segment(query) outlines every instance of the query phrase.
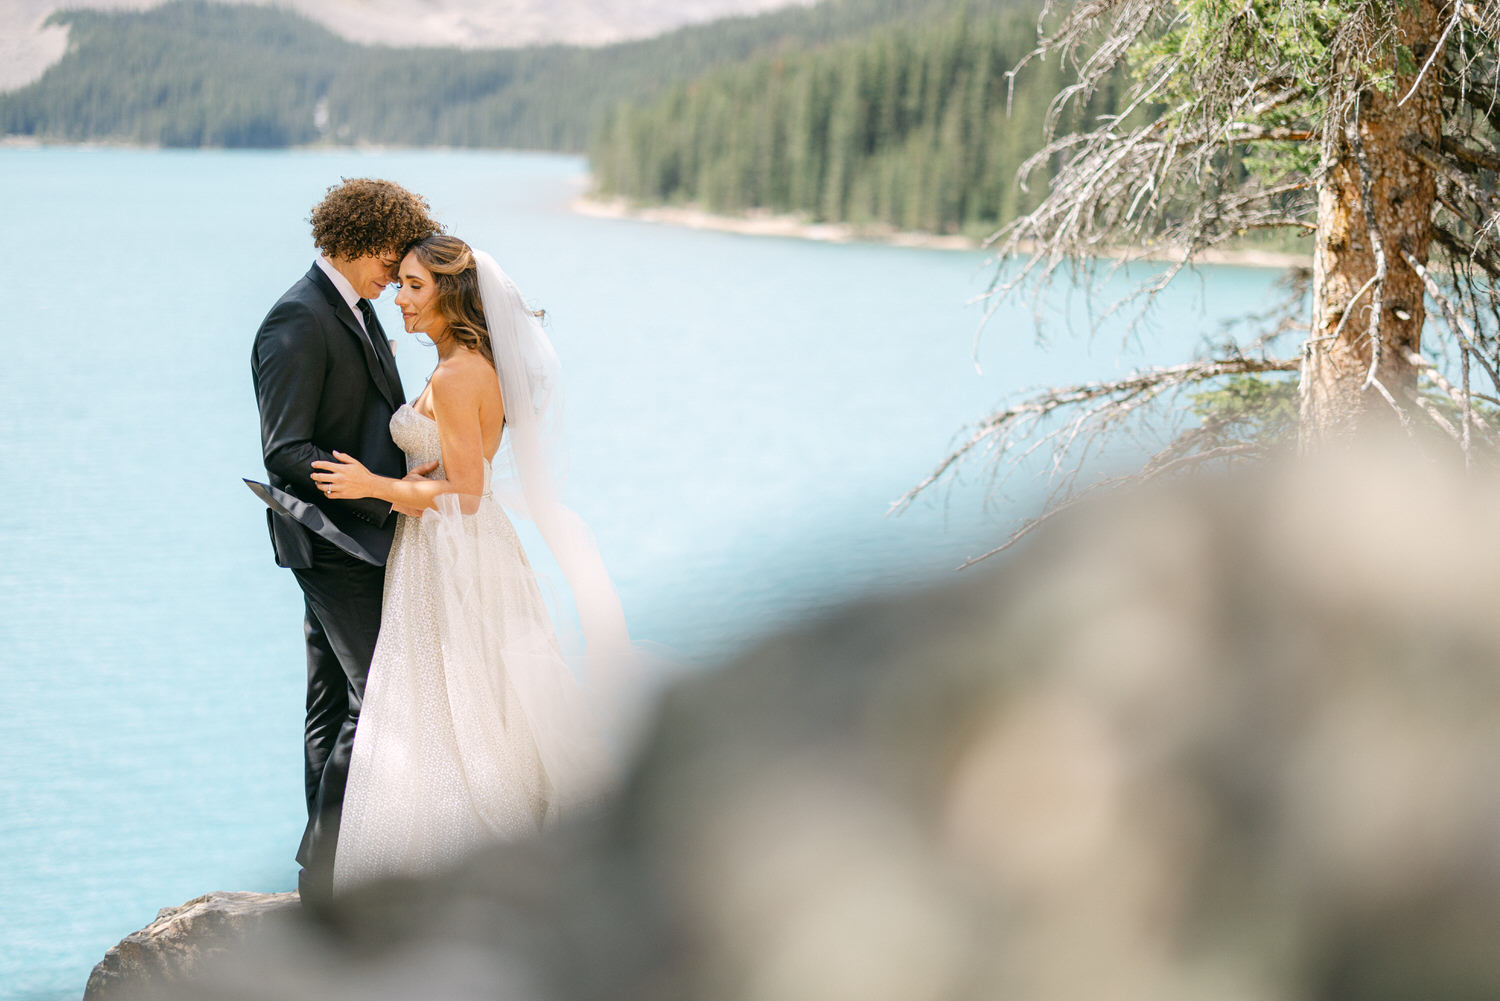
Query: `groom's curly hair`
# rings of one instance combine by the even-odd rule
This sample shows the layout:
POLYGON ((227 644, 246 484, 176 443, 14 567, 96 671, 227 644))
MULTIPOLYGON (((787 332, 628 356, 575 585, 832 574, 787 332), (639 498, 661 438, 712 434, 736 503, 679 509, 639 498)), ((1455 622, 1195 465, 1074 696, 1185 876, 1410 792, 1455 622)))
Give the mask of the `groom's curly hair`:
POLYGON ((401 251, 411 244, 441 232, 441 227, 430 217, 430 208, 425 199, 392 181, 370 178, 347 178, 328 189, 324 197, 312 210, 309 220, 315 245, 326 255, 347 260, 401 251))

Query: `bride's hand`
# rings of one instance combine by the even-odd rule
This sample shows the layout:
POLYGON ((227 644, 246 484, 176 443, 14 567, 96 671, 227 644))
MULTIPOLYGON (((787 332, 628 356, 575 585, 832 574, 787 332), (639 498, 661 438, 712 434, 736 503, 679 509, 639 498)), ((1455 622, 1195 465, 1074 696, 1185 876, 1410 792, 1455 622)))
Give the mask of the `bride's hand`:
POLYGON ((412 468, 403 479, 410 480, 418 480, 428 478, 436 469, 438 465, 438 460, 431 461, 412 468))
POLYGON ((311 463, 316 471, 310 475, 325 496, 332 499, 358 499, 372 496, 377 477, 356 459, 342 452, 334 451, 335 462, 316 460, 311 463))
MULTIPOLYGON (((411 469, 403 479, 408 480, 423 480, 436 470, 438 463, 437 459, 411 469)), ((423 513, 423 509, 406 507, 398 503, 392 503, 392 509, 398 514, 405 515, 409 517, 420 518, 423 513)))

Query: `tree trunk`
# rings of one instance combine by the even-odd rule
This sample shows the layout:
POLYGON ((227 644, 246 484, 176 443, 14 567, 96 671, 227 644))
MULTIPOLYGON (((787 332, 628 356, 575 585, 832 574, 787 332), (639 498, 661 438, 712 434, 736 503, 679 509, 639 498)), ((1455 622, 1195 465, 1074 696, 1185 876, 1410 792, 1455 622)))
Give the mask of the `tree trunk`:
MULTIPOLYGON (((1418 349, 1425 315, 1423 282, 1403 259, 1404 252, 1425 263, 1428 257, 1436 185, 1431 171, 1411 154, 1410 144, 1421 140, 1438 147, 1441 133, 1440 80, 1443 57, 1435 59, 1414 92, 1407 96, 1442 34, 1444 4, 1421 0, 1397 7, 1395 38, 1412 52, 1416 65, 1397 75, 1393 92, 1383 95, 1365 80, 1348 128, 1328 142, 1319 187, 1317 236, 1314 254, 1314 300, 1311 336, 1304 349, 1301 373, 1301 441, 1304 448, 1347 437, 1372 424, 1385 424, 1397 416, 1386 394, 1405 412, 1410 412, 1418 373, 1405 354, 1418 349), (1369 377, 1375 350, 1379 352, 1373 380, 1369 377), (1377 280, 1383 258, 1384 280, 1377 280)), ((1396 65, 1395 53, 1386 52, 1386 65, 1396 65)), ((1359 71, 1351 66, 1344 78, 1351 79, 1359 71)))

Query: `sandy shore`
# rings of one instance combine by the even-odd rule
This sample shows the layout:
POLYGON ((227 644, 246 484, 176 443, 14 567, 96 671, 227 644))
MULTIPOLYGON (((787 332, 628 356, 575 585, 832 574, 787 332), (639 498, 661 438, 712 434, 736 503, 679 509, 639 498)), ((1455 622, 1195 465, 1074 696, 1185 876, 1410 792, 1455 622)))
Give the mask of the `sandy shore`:
MULTIPOLYGON (((114 139, 71 140, 66 141, 20 134, 7 134, 0 135, 0 148, 46 149, 67 150, 112 150, 159 151, 165 148, 161 145, 114 139)), ((220 147, 198 147, 202 149, 223 149, 220 147)))
POLYGON ((978 249, 979 243, 966 237, 915 232, 902 232, 890 228, 858 227, 848 224, 810 222, 799 216, 777 214, 757 209, 740 216, 717 215, 691 206, 634 206, 624 199, 598 199, 583 197, 573 203, 572 208, 576 213, 601 218, 627 219, 747 235, 785 237, 837 243, 866 242, 937 249, 969 250, 978 249))
MULTIPOLYGON (((577 213, 598 218, 626 219, 746 235, 784 237, 837 243, 866 242, 908 247, 953 250, 979 250, 981 241, 963 236, 899 231, 889 227, 856 227, 849 224, 813 223, 800 216, 777 214, 758 209, 739 216, 717 215, 692 206, 636 206, 623 199, 601 199, 584 196, 574 201, 571 208, 577 213)), ((1214 249, 1198 254, 1197 263, 1283 269, 1311 265, 1310 255, 1249 249, 1239 250, 1214 249)), ((1146 260, 1176 260, 1172 254, 1164 250, 1143 255, 1146 260)))

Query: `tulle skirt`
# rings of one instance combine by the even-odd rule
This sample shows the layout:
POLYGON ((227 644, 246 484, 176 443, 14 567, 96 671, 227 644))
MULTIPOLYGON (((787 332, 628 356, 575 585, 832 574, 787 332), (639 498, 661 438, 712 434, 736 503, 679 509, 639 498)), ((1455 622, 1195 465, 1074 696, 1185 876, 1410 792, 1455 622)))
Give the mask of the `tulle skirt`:
POLYGON ((335 863, 335 890, 385 874, 431 871, 449 866, 484 842, 532 835, 598 793, 605 769, 598 723, 560 651, 546 605, 510 520, 493 497, 479 498, 473 514, 463 514, 457 497, 445 494, 438 507, 419 518, 400 517, 387 565, 382 621, 353 748, 335 863))

